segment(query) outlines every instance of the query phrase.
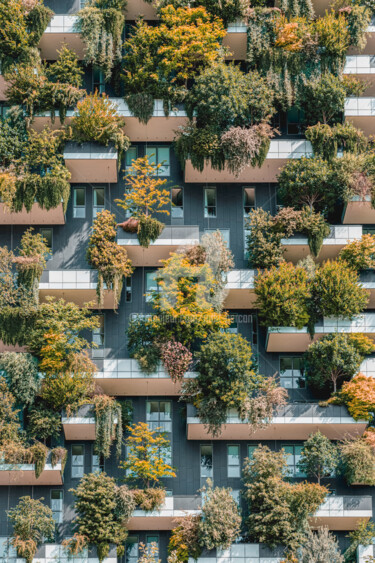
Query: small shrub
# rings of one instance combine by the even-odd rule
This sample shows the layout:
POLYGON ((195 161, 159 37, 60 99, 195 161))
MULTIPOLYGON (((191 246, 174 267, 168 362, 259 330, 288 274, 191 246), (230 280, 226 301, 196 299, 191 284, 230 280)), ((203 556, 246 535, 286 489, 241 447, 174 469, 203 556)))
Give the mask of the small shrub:
POLYGON ((133 497, 136 505, 141 509, 147 512, 150 512, 158 510, 161 508, 165 501, 166 494, 164 489, 158 488, 150 488, 146 489, 136 489, 132 491, 133 497))

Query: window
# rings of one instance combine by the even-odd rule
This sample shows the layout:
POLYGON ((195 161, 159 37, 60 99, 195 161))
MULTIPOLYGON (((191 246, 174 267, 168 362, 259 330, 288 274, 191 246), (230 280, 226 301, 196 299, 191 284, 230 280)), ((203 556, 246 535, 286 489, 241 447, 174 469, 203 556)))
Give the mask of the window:
POLYGON ((74 188, 73 195, 73 218, 86 218, 86 190, 83 186, 78 188, 74 188))
POLYGON ((230 320, 231 322, 228 328, 225 329, 225 332, 231 334, 238 334, 238 317, 235 313, 235 315, 230 315, 230 320))
POLYGON ((304 445, 283 445, 282 447, 284 450, 287 457, 287 475, 290 477, 307 477, 304 473, 299 470, 297 465, 301 457, 301 453, 304 445))
POLYGON ((248 216, 251 210, 255 209, 255 188, 253 187, 244 187, 243 190, 243 209, 244 217, 248 216))
POLYGON ((53 518, 56 524, 61 524, 63 521, 63 490, 51 490, 50 494, 51 508, 53 514, 53 518))
POLYGON ((240 490, 236 489, 231 489, 231 491, 230 493, 233 499, 236 503, 239 507, 240 505, 241 496, 240 494, 240 490))
POLYGON ((105 93, 105 82, 104 75, 103 71, 96 67, 93 68, 92 77, 93 81, 92 88, 93 92, 97 91, 100 94, 105 93))
POLYGON ((45 240, 45 242, 50 252, 49 253, 46 257, 46 259, 50 259, 52 257, 53 249, 53 229, 51 228, 42 228, 41 227, 40 232, 42 236, 45 240))
POLYGON ((153 543, 157 549, 156 553, 154 555, 155 558, 158 559, 159 553, 159 537, 156 535, 147 535, 146 538, 146 545, 148 549, 150 549, 153 543))
POLYGON ((146 302, 150 302, 152 295, 153 292, 158 291, 158 284, 156 280, 158 273, 157 269, 156 271, 146 272, 146 302))
POLYGON ((91 461, 92 468, 92 472, 100 472, 104 471, 104 464, 103 459, 99 456, 95 454, 92 454, 92 463, 91 461))
POLYGON ((146 147, 146 154, 149 158, 149 162, 158 165, 162 165, 156 171, 156 175, 161 176, 170 176, 170 147, 152 147, 146 147))
POLYGON ((212 187, 208 188, 204 188, 204 218, 216 218, 217 214, 217 206, 216 187, 212 187))
POLYGON ((291 107, 287 112, 287 135, 299 135, 301 132, 301 122, 303 118, 302 112, 296 107, 291 107))
POLYGON ((227 445, 227 466, 228 470, 227 474, 228 478, 240 478, 240 449, 239 445, 227 445))
POLYGON ((219 230, 225 243, 226 243, 227 248, 230 248, 230 229, 204 229, 204 232, 207 233, 213 233, 218 231, 219 230))
POLYGON ((126 546, 125 555, 126 563, 138 563, 139 549, 139 541, 138 536, 128 536, 127 540, 126 541, 126 546))
POLYGON ((99 326, 92 331, 92 341, 97 346, 92 349, 92 358, 98 358, 103 357, 104 350, 105 328, 105 319, 103 314, 101 315, 97 315, 99 319, 99 326))
POLYGON ((105 192, 104 188, 94 188, 93 191, 93 218, 95 219, 97 214, 102 211, 104 210, 105 206, 104 202, 105 196, 105 192))
POLYGON ((184 214, 183 205, 183 188, 172 188, 171 193, 171 216, 174 218, 183 218, 184 214))
POLYGON ((125 278, 125 301, 128 303, 132 302, 132 278, 133 277, 129 276, 125 278))
POLYGON ((132 166, 133 162, 133 161, 137 159, 137 148, 138 147, 134 146, 129 148, 126 152, 125 157, 125 163, 126 173, 130 175, 135 175, 135 172, 129 171, 128 169, 132 166))
POLYGON ((303 360, 301 356, 293 356, 289 357, 280 357, 280 385, 287 389, 293 389, 304 388, 305 384, 303 368, 303 360))
POLYGON ((258 446, 256 445, 248 445, 248 458, 251 460, 253 457, 254 452, 258 446))
POLYGON ((150 429, 153 430, 160 429, 160 431, 168 433, 172 432, 171 404, 170 402, 166 401, 147 401, 146 406, 146 420, 150 429))
POLYGON ((213 445, 200 445, 200 472, 201 486, 204 486, 208 478, 213 479, 213 445))
POLYGON ((71 462, 72 466, 72 478, 79 478, 83 477, 84 471, 84 445, 72 445, 72 457, 71 462))

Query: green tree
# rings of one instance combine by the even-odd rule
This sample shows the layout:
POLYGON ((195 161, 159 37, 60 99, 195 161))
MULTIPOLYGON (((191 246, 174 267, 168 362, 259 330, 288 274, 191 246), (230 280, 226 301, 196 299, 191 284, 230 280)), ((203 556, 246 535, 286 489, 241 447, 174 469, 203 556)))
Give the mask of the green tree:
POLYGON ((59 51, 57 51, 58 55, 58 59, 46 68, 46 76, 53 82, 67 83, 77 88, 81 88, 83 83, 83 71, 79 64, 78 58, 75 52, 67 47, 67 45, 63 45, 59 51))
POLYGON ((368 234, 364 234, 361 239, 357 239, 347 244, 340 252, 339 258, 348 264, 349 267, 357 272, 367 269, 373 269, 375 266, 375 236, 368 234))
POLYGON ((15 410, 15 400, 13 395, 9 391, 5 379, 1 377, 0 380, 0 447, 2 447, 8 443, 16 443, 21 441, 19 433, 20 427, 18 413, 19 411, 15 410))
POLYGON ((78 534, 87 538, 88 543, 96 546, 100 563, 108 555, 110 544, 116 544, 119 558, 124 552, 124 544, 128 534, 126 524, 135 509, 133 497, 126 486, 118 487, 114 479, 104 472, 87 474, 80 481, 76 489, 70 489, 75 498, 75 508, 77 516, 74 522, 78 534))
POLYGON ((329 532, 328 528, 320 528, 316 531, 308 530, 302 542, 298 558, 298 563, 321 563, 325 562, 336 563, 344 563, 344 558, 341 554, 337 539, 334 535, 329 532))
POLYGON ((256 303, 260 310, 259 315, 261 319, 261 323, 266 326, 293 326, 301 328, 307 325, 309 321, 308 303, 310 298, 310 290, 308 277, 305 269, 294 265, 290 263, 281 263, 279 268, 273 267, 258 274, 255 284, 255 293, 257 297, 256 303))
POLYGON ((332 124, 341 121, 346 97, 346 91, 345 86, 341 78, 329 73, 325 73, 305 81, 298 96, 298 103, 304 112, 306 120, 309 125, 314 125, 318 122, 332 124))
MULTIPOLYGON (((158 10, 169 5, 173 5, 175 8, 182 7, 193 7, 202 6, 211 14, 223 20, 223 23, 226 28, 232 22, 242 19, 246 14, 246 10, 249 6, 248 0, 223 0, 218 3, 216 0, 155 0, 153 3, 157 6, 158 10)), ((153 0, 145 0, 149 2, 153 0)))
POLYGON ((47 506, 41 502, 43 498, 39 500, 33 499, 28 496, 25 496, 20 498, 17 506, 8 510, 8 517, 13 525, 13 531, 11 540, 11 544, 16 548, 18 557, 25 558, 27 563, 31 563, 39 546, 46 540, 53 541, 55 526, 52 510, 47 506))
POLYGON ((9 389, 18 403, 24 406, 29 406, 33 404, 37 393, 39 392, 40 384, 36 359, 29 354, 24 353, 6 352, 0 356, 0 369, 5 377, 9 389))
POLYGON ((311 292, 312 306, 317 315, 325 317, 335 317, 352 320, 357 315, 361 313, 368 303, 369 297, 368 293, 358 282, 358 274, 353 270, 344 262, 326 260, 316 271, 315 276, 312 282, 311 292))
POLYGON ((61 420, 61 412, 55 412, 47 408, 42 404, 38 404, 33 407, 28 416, 28 420, 27 435, 36 440, 41 441, 45 444, 48 439, 53 438, 58 438, 62 429, 61 420))
POLYGON ((212 482, 208 479, 207 486, 203 488, 204 494, 204 502, 202 508, 202 516, 198 525, 198 541, 201 547, 209 550, 214 549, 227 549, 238 539, 241 529, 241 518, 239 508, 231 494, 231 489, 217 487, 213 488, 212 482))
POLYGON ((298 461, 298 468, 310 478, 316 478, 319 485, 322 478, 331 476, 338 465, 339 460, 338 449, 330 440, 319 431, 314 434, 311 434, 306 442, 304 442, 300 460, 298 461))
POLYGON ((156 486, 160 484, 160 479, 164 477, 175 477, 176 475, 173 469, 165 460, 169 451, 170 443, 159 430, 150 430, 146 423, 141 422, 128 428, 130 434, 126 437, 127 459, 120 462, 120 467, 124 469, 127 473, 125 480, 129 482, 134 482, 138 483, 145 489, 156 486))
POLYGON ((350 545, 347 549, 344 554, 344 559, 345 563, 355 563, 357 560, 356 555, 357 549, 359 545, 366 546, 373 544, 373 538, 375 534, 375 525, 372 521, 361 520, 358 525, 357 529, 349 533, 347 537, 349 537, 350 541, 350 545))
POLYGON ((372 352, 374 347, 372 341, 368 338, 362 335, 359 338, 355 335, 337 333, 325 335, 320 339, 310 345, 305 355, 305 373, 307 382, 310 387, 316 390, 332 390, 336 392, 338 384, 351 379, 355 375, 357 374, 364 357, 372 352))
POLYGON ((351 440, 345 439, 340 446, 340 452, 342 464, 342 470, 346 480, 349 485, 358 484, 373 486, 375 485, 375 457, 373 449, 369 443, 363 439, 351 440))
POLYGON ((252 267, 261 269, 279 265, 283 260, 283 253, 281 245, 281 240, 285 234, 280 230, 275 228, 275 222, 273 216, 262 208, 258 208, 251 211, 245 225, 249 230, 249 234, 247 237, 247 248, 249 261, 252 267))
POLYGON ((191 380, 186 381, 183 388, 183 395, 186 400, 193 402, 198 411, 198 415, 202 423, 208 426, 209 432, 216 436, 220 434, 227 419, 229 409, 236 409, 240 418, 254 426, 262 424, 266 419, 272 417, 273 409, 285 401, 284 391, 276 386, 273 380, 265 378, 257 373, 252 354, 251 346, 241 335, 219 332, 208 337, 197 354, 198 362, 197 366, 198 376, 191 380))

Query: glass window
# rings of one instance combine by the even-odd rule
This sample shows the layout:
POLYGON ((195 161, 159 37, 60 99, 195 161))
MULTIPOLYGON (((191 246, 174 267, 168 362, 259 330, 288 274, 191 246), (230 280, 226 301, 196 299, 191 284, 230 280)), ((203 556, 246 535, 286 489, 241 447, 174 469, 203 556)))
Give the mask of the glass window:
POLYGON ((159 537, 156 535, 147 535, 146 538, 146 544, 149 549, 153 543, 157 548, 158 551, 155 553, 155 557, 158 557, 159 549, 159 537))
POLYGON ((301 134, 301 123, 303 119, 302 112, 297 108, 292 106, 287 112, 287 135, 297 135, 301 134))
POLYGON ((251 460, 253 456, 255 449, 259 446, 255 445, 248 445, 248 458, 251 460))
POLYGON ((146 302, 150 302, 152 295, 153 292, 158 291, 158 284, 156 280, 158 274, 158 270, 153 270, 155 271, 146 272, 146 302))
POLYGON ((104 471, 104 461, 102 457, 95 454, 92 454, 91 465, 93 474, 95 472, 100 472, 104 471))
POLYGON ((73 218, 86 218, 86 190, 83 186, 78 188, 74 188, 73 195, 73 218))
POLYGON ((305 388, 305 383, 303 365, 303 360, 302 356, 292 356, 288 357, 280 357, 280 385, 287 389, 305 388))
POLYGON ((52 257, 53 249, 53 229, 51 228, 42 228, 41 227, 40 232, 50 252, 49 253, 46 257, 46 259, 50 259, 52 257))
POLYGON ((137 159, 137 148, 136 146, 132 146, 126 151, 125 158, 125 163, 126 173, 131 175, 135 175, 135 172, 129 171, 128 169, 132 166, 133 162, 133 161, 137 159))
POLYGON ((156 175, 161 176, 170 176, 170 147, 158 147, 155 146, 151 147, 146 147, 146 154, 149 158, 149 162, 160 167, 156 170, 156 175))
POLYGON ((72 458, 71 462, 72 474, 72 478, 79 478, 83 477, 84 471, 84 445, 72 445, 72 458))
POLYGON ((203 486, 208 478, 213 479, 213 445, 200 445, 200 470, 201 486, 203 486))
POLYGON ((125 278, 125 301, 129 303, 132 302, 132 278, 133 277, 129 276, 125 278))
POLYGON ((104 72, 98 68, 94 66, 92 74, 93 82, 93 92, 97 91, 100 94, 105 93, 105 85, 104 72))
POLYGON ((92 331, 92 337, 93 341, 96 345, 96 349, 100 349, 104 348, 105 323, 104 316, 105 315, 97 315, 99 319, 99 326, 92 331))
POLYGON ((240 477, 240 449, 239 445, 228 445, 227 448, 228 478, 235 478, 240 477))
POLYGON ((230 493, 232 497, 238 506, 240 506, 240 500, 241 496, 240 494, 240 490, 236 489, 232 489, 230 493))
POLYGON ((93 218, 95 219, 97 214, 105 209, 105 189, 103 188, 94 188, 93 191, 93 218))
POLYGON ((53 515, 54 521, 55 519, 56 524, 61 524, 63 521, 63 490, 51 490, 50 495, 51 508, 53 515))
POLYGON ((231 321, 230 325, 226 330, 225 328, 225 332, 232 334, 238 334, 238 317, 235 313, 235 315, 230 315, 230 321, 231 321))
POLYGON ((215 218, 217 215, 217 206, 216 187, 212 187, 208 188, 204 188, 204 218, 215 218))
POLYGON ((183 218, 184 214, 183 205, 183 188, 172 188, 171 193, 171 214, 173 218, 183 218))
POLYGON ((301 453, 304 445, 282 445, 283 448, 287 457, 287 475, 290 477, 306 477, 306 475, 298 469, 298 463, 301 457, 301 453))
POLYGON ((125 555, 126 563, 138 563, 139 549, 139 541, 138 536, 128 536, 126 543, 125 555))
POLYGON ((172 430, 171 403, 168 401, 147 401, 146 406, 146 420, 150 429, 155 430, 159 429, 161 432, 165 432, 170 433, 172 430))
POLYGON ((244 217, 247 217, 251 210, 255 209, 255 188, 253 187, 244 187, 243 190, 243 209, 244 217))

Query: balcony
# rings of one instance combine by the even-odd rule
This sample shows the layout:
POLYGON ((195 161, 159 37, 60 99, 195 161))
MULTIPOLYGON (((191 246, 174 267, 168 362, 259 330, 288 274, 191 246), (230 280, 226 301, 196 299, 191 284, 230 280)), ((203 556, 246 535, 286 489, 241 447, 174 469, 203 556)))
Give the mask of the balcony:
POLYGON ((343 333, 362 333, 375 341, 375 313, 368 313, 359 314, 353 321, 334 318, 324 318, 323 321, 315 326, 315 334, 312 340, 306 327, 299 329, 292 327, 269 327, 267 331, 266 352, 277 352, 281 353, 288 352, 305 352, 310 344, 325 335, 338 332, 343 333))
POLYGON ((173 497, 166 497, 164 504, 159 511, 149 512, 142 510, 135 510, 127 526, 129 530, 133 530, 142 531, 140 530, 153 531, 172 530, 176 525, 175 519, 189 515, 199 514, 201 505, 201 496, 175 496, 173 497))
POLYGON ((48 210, 41 208, 38 203, 34 203, 30 212, 27 212, 25 208, 19 212, 9 212, 2 202, 0 205, 0 225, 65 225, 65 217, 63 209, 63 202, 58 207, 48 210))
POLYGON ((375 26, 373 25, 369 25, 367 29, 367 33, 366 34, 367 38, 367 42, 365 48, 362 50, 357 49, 359 48, 350 47, 348 51, 348 55, 373 55, 375 52, 375 26))
POLYGON ((355 421, 348 413, 347 409, 342 406, 331 405, 325 408, 321 407, 316 403, 294 403, 276 409, 274 416, 266 427, 252 431, 251 426, 239 419, 236 412, 230 413, 220 435, 215 438, 210 434, 205 426, 196 415, 195 407, 189 403, 187 407, 187 440, 307 440, 310 434, 319 431, 330 439, 338 440, 347 437, 360 437, 367 427, 367 421, 355 421))
POLYGON ((78 410, 78 411, 71 416, 67 416, 67 414, 63 413, 61 422, 64 430, 65 439, 69 441, 82 440, 92 441, 96 439, 96 423, 93 405, 83 405, 78 410))
POLYGON ((146 20, 157 20, 156 10, 154 6, 144 0, 128 0, 126 7, 126 21, 135 21, 141 16, 146 20))
POLYGON ((227 293, 224 304, 225 308, 230 309, 251 309, 255 307, 256 296, 254 290, 255 278, 256 274, 255 270, 231 270, 227 275, 227 281, 225 289, 226 289, 227 293))
POLYGON ((128 233, 124 232, 121 228, 118 231, 117 241, 119 245, 126 247, 129 259, 131 260, 134 267, 141 267, 145 266, 154 267, 161 267, 161 260, 166 259, 179 248, 193 246, 199 243, 199 226, 165 226, 161 236, 146 249, 140 245, 136 234, 128 233))
POLYGON ((267 546, 262 544, 232 544, 229 549, 221 550, 218 549, 203 553, 197 560, 190 558, 188 563, 280 563, 284 560, 282 548, 271 549, 267 546))
MULTIPOLYGON (((97 285, 98 275, 96 270, 45 270, 42 274, 41 280, 39 284, 39 294, 41 302, 46 301, 46 296, 51 295, 58 298, 62 298, 69 302, 73 302, 80 306, 87 302, 94 301, 94 308, 98 307, 97 295, 96 291, 97 285)), ((114 292, 105 289, 103 303, 101 309, 115 309, 115 303, 114 292)))
POLYGON ((80 34, 77 30, 77 16, 69 14, 58 15, 54 15, 51 20, 40 41, 39 46, 41 53, 42 60, 56 60, 58 56, 57 52, 65 44, 76 53, 77 57, 82 61, 84 58, 85 45, 80 34))
POLYGON ((353 196, 350 201, 346 205, 343 214, 342 220, 343 224, 375 224, 375 210, 371 203, 371 196, 365 196, 363 199, 359 196, 353 196))
POLYGON ((94 143, 83 143, 81 144, 70 142, 65 145, 64 155, 65 163, 71 175, 71 183, 117 183, 118 177, 118 154, 116 149, 110 145, 108 147, 94 143))
POLYGON ((223 46, 227 47, 230 51, 231 55, 227 57, 227 60, 232 60, 237 61, 242 60, 246 60, 247 56, 247 27, 246 23, 242 22, 236 22, 228 26, 227 33, 223 40, 223 46))
POLYGON ((226 169, 219 171, 215 170, 209 165, 205 165, 203 171, 201 172, 193 168, 190 160, 186 160, 185 175, 185 183, 223 183, 276 182, 280 170, 286 163, 288 159, 295 158, 300 158, 303 156, 312 156, 313 152, 310 142, 303 139, 298 140, 271 140, 270 147, 267 157, 262 167, 246 167, 244 171, 237 177, 226 169))
MULTIPOLYGON (((329 236, 323 240, 323 244, 318 257, 319 262, 329 259, 336 259, 342 248, 352 241, 362 237, 362 225, 347 225, 345 226, 339 225, 337 226, 331 226, 331 232, 329 236)), ((310 251, 307 237, 298 234, 286 239, 282 239, 281 243, 284 251, 284 256, 286 260, 295 263, 309 255, 310 251)))
MULTIPOLYGON (((99 563, 99 561, 96 548, 90 546, 90 549, 85 548, 79 553, 73 556, 60 544, 44 544, 39 547, 33 562, 34 563, 99 563)), ((0 537, 0 563, 24 563, 26 559, 17 558, 16 551, 9 543, 9 538, 5 537, 0 537)), ((117 563, 117 559, 115 546, 111 545, 108 557, 104 558, 103 563, 117 563)))
POLYGON ((351 54, 346 57, 346 62, 343 73, 347 75, 355 75, 358 80, 369 83, 365 90, 364 95, 367 96, 375 96, 375 87, 373 79, 374 77, 375 68, 373 64, 373 55, 375 52, 375 33, 371 33, 371 37, 372 41, 367 43, 365 50, 368 54, 361 54, 359 55, 351 54), (371 49, 368 45, 372 45, 371 49))
MULTIPOLYGON (((181 384, 173 382, 161 365, 155 373, 150 374, 146 374, 142 372, 136 360, 132 359, 104 359, 102 365, 98 370, 94 377, 96 382, 105 393, 114 396, 179 396, 181 391, 181 384)), ((195 377, 194 371, 185 373, 186 378, 195 377)))
POLYGON ((351 121, 355 127, 359 128, 368 136, 373 134, 375 123, 375 97, 359 97, 361 98, 352 97, 346 99, 344 113, 346 121, 351 121))
POLYGON ((314 516, 310 518, 310 524, 313 528, 326 527, 334 531, 347 531, 356 529, 361 520, 368 521, 372 516, 372 496, 329 496, 319 509, 314 516))
POLYGON ((60 461, 53 468, 51 464, 47 462, 42 473, 37 480, 35 473, 35 464, 0 463, 0 486, 32 486, 36 485, 40 486, 63 485, 62 468, 60 461))

